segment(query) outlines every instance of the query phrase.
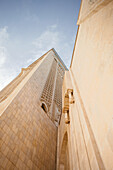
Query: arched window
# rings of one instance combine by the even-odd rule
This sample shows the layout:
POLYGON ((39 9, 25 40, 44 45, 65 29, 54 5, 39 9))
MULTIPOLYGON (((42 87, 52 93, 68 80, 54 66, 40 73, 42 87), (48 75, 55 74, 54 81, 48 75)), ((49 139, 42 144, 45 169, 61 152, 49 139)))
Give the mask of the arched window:
POLYGON ((42 103, 41 107, 47 114, 48 110, 47 107, 45 103, 42 103))

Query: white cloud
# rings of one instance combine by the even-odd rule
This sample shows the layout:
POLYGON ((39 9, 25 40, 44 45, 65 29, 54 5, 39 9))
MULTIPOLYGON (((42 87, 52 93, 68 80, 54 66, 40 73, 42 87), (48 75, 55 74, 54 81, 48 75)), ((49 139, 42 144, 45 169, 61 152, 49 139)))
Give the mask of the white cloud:
POLYGON ((61 57, 66 65, 69 66, 70 64, 71 57, 72 53, 73 41, 70 42, 67 36, 62 32, 61 32, 56 24, 49 26, 41 35, 34 40, 28 51, 27 56, 26 53, 24 54, 17 49, 17 46, 19 46, 19 50, 21 46, 13 44, 13 52, 14 53, 10 54, 8 49, 11 49, 8 47, 12 47, 10 43, 8 42, 11 42, 10 37, 8 32, 8 28, 6 27, 0 29, 0 90, 3 88, 12 80, 19 74, 19 69, 16 68, 21 67, 22 64, 18 62, 19 63, 14 64, 15 60, 11 59, 12 56, 15 55, 17 60, 18 60, 21 54, 25 55, 24 56, 22 60, 26 66, 30 64, 40 57, 42 55, 52 48, 56 48, 55 49, 61 57), (25 58, 28 61, 26 62, 25 63, 25 58), (16 55, 19 53, 20 55, 16 55), (29 50, 30 49, 32 50, 29 51, 29 50), (29 58, 27 57, 30 56, 29 58), (12 67, 13 65, 13 69, 12 67))
POLYGON ((33 43, 33 44, 37 50, 36 49, 36 54, 38 52, 39 54, 38 50, 39 51, 41 52, 46 51, 52 48, 53 47, 58 47, 60 42, 59 36, 60 38, 59 32, 55 31, 57 30, 51 29, 53 30, 49 29, 47 30, 40 35, 41 36, 37 38, 33 43))
POLYGON ((29 64, 36 60, 38 58, 52 48, 56 48, 54 49, 59 53, 66 64, 67 65, 69 66, 70 65, 70 61, 71 57, 70 55, 72 55, 72 51, 73 41, 71 42, 68 41, 66 35, 65 35, 59 31, 58 32, 58 28, 56 24, 49 26, 46 31, 45 31, 37 38, 32 42, 33 48, 33 50, 31 52, 31 56, 33 56, 33 57, 28 59, 27 62, 29 64))
POLYGON ((2 28, 0 28, 0 46, 3 46, 4 43, 6 43, 7 39, 8 41, 9 35, 7 31, 8 27, 6 26, 2 28))
POLYGON ((2 27, 4 28, 0 28, 0 90, 3 88, 14 78, 15 74, 14 70, 12 70, 6 66, 7 57, 9 56, 7 50, 7 43, 9 39, 9 35, 7 29, 9 28, 7 27, 2 27))
POLYGON ((6 52, 6 48, 2 46, 0 48, 0 66, 1 68, 4 64, 6 60, 6 54, 7 56, 6 52))
POLYGON ((31 52, 31 56, 33 56, 33 57, 28 59, 27 62, 27 63, 31 63, 32 62, 38 58, 49 50, 54 47, 57 48, 59 47, 60 41, 59 37, 60 37, 59 33, 60 32, 56 31, 57 26, 55 25, 53 25, 51 26, 37 38, 32 42, 33 48, 31 52))
POLYGON ((16 78, 17 74, 17 73, 13 71, 15 70, 12 69, 0 68, 0 90, 1 90, 13 80, 15 76, 16 78))
POLYGON ((4 27, 0 29, 0 66, 1 68, 4 64, 6 60, 7 56, 7 50, 5 44, 5 42, 6 44, 9 37, 9 35, 7 31, 7 27, 4 27))

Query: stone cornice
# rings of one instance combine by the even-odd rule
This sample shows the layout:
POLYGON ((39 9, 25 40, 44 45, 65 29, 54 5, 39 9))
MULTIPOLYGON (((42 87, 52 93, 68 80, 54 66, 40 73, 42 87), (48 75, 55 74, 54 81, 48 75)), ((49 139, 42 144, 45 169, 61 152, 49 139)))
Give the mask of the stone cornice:
POLYGON ((86 16, 81 17, 82 4, 84 0, 81 0, 80 11, 79 10, 78 21, 77 22, 78 28, 77 32, 74 46, 73 51, 72 57, 71 60, 70 69, 72 66, 74 55, 76 48, 77 41, 79 32, 79 29, 82 22, 83 22, 90 17, 95 13, 97 12, 106 5, 111 2, 113 1, 111 0, 98 0, 98 2, 94 7, 94 3, 93 5, 89 12, 84 15, 86 16))
POLYGON ((84 12, 83 13, 84 9, 82 7, 84 0, 82 0, 79 14, 78 18, 77 25, 79 25, 87 19, 96 13, 105 6, 109 3, 113 1, 111 0, 95 0, 95 2, 91 4, 90 5, 88 9, 89 10, 87 10, 84 12))

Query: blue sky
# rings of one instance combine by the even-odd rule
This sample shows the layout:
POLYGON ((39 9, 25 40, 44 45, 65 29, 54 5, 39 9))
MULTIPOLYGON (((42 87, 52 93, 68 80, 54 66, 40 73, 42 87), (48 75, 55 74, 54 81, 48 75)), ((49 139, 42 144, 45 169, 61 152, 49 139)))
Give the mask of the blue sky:
POLYGON ((72 55, 74 44, 77 28, 76 24, 79 10, 80 6, 80 0, 0 0, 0 90, 5 86, 20 73, 22 67, 26 67, 46 52, 50 49, 54 48, 68 67, 69 67, 72 55))

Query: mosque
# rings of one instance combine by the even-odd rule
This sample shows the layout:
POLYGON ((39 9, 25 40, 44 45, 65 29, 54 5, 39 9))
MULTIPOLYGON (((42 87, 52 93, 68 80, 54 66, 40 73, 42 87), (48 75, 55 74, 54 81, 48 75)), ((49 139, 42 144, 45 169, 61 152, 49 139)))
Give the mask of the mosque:
POLYGON ((0 92, 0 170, 113 170, 113 0, 82 0, 77 23, 78 29, 76 37, 71 62, 69 70, 53 47, 52 49, 51 49, 46 53, 26 68, 22 68, 21 73, 0 92))

